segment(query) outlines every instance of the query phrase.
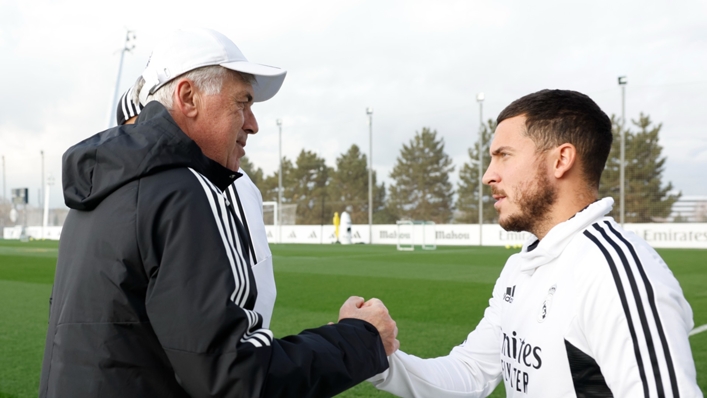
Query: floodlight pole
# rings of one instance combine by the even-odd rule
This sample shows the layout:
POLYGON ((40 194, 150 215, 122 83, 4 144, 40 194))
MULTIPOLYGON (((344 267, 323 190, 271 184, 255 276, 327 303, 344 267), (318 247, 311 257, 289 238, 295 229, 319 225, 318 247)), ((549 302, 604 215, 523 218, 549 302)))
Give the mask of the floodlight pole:
POLYGON ((484 125, 483 120, 483 109, 484 93, 477 93, 477 101, 479 104, 479 115, 480 119, 478 149, 478 167, 479 171, 478 176, 479 181, 478 188, 479 196, 478 200, 479 222, 479 246, 482 246, 483 214, 483 186, 482 182, 483 172, 483 129, 484 125))
POLYGON ((47 239, 48 215, 49 205, 49 201, 50 187, 54 182, 53 176, 49 175, 49 176, 46 182, 46 190, 44 194, 44 207, 43 218, 42 235, 42 239, 47 239))
POLYGON ((136 39, 135 31, 127 30, 126 33, 125 42, 123 47, 120 51, 121 53, 119 66, 114 93, 113 102, 110 114, 111 116, 107 127, 112 127, 115 120, 114 116, 117 108, 117 103, 119 94, 119 90, 123 64, 124 56, 126 52, 131 52, 135 48, 135 44, 130 41, 136 39))
POLYGON ((44 163, 44 151, 40 149, 41 161, 41 185, 40 202, 40 206, 43 205, 44 196, 45 188, 45 179, 44 174, 45 170, 44 163))
POLYGON ((6 199, 6 181, 5 162, 5 157, 6 156, 2 155, 2 159, 3 177, 3 193, 2 191, 3 203, 4 203, 6 199))
POLYGON ((278 203, 277 210, 278 214, 276 216, 277 220, 275 225, 278 225, 278 230, 279 243, 282 243, 282 222, 281 218, 282 208, 282 175, 283 171, 282 150, 282 120, 278 118, 276 121, 279 131, 279 162, 278 185, 278 203))
POLYGON ((620 156, 620 223, 623 227, 625 220, 625 119, 625 89, 627 82, 626 76, 620 76, 618 79, 618 84, 620 85, 622 93, 622 114, 621 121, 620 156))
POLYGON ((366 114, 368 115, 369 135, 369 159, 368 182, 368 194, 369 204, 368 209, 369 217, 369 244, 372 244, 372 212, 373 208, 372 195, 372 122, 373 108, 369 107, 366 110, 366 114))

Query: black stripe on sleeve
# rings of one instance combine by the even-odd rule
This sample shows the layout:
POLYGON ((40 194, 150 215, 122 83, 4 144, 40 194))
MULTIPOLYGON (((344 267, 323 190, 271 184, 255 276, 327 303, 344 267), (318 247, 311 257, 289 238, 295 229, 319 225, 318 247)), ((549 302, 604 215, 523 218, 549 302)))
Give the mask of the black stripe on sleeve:
POLYGON ((637 363, 644 391, 644 397, 649 398, 649 393, 645 371, 639 346, 631 315, 621 279, 615 264, 611 256, 604 246, 599 241, 596 237, 592 235, 589 231, 585 230, 584 235, 592 241, 597 246, 604 256, 609 266, 617 288, 620 299, 626 318, 632 340, 637 363))
POLYGON ((653 370, 653 375, 655 379, 658 396, 665 396, 663 384, 652 335, 649 327, 643 302, 633 271, 624 252, 618 244, 608 236, 605 230, 598 224, 594 224, 593 226, 613 248, 618 255, 622 263, 633 295, 644 335, 649 357, 653 370))
POLYGON ((660 317, 658 312, 653 289, 640 260, 633 246, 617 231, 613 228, 609 222, 604 221, 613 234, 624 243, 629 250, 635 262, 640 275, 644 283, 652 313, 656 323, 656 328, 658 331, 667 364, 673 395, 676 398, 680 397, 678 386, 674 365, 660 317))
POLYGON ((249 286, 248 275, 243 264, 245 262, 238 246, 234 240, 239 238, 234 235, 234 229, 228 220, 228 215, 223 215, 219 200, 219 192, 217 188, 211 184, 209 180, 202 175, 197 173, 198 178, 202 180, 204 184, 210 188, 210 192, 206 191, 206 195, 210 195, 216 222, 219 224, 226 251, 233 261, 235 289, 233 300, 238 306, 244 307, 248 294, 249 286))
POLYGON ((252 236, 250 232, 250 228, 249 228, 242 204, 237 190, 235 187, 232 187, 238 207, 240 215, 241 220, 244 225, 247 232, 247 243, 251 254, 253 259, 252 264, 257 264, 257 260, 252 241, 252 236))

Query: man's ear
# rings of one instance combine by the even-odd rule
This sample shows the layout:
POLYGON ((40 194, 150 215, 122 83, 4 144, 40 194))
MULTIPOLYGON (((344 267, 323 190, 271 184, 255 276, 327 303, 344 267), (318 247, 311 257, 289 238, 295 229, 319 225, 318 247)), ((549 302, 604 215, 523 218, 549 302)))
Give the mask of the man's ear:
POLYGON ((199 95, 193 82, 188 79, 182 79, 177 84, 177 86, 174 92, 173 104, 174 110, 182 113, 185 117, 192 118, 196 117, 198 113, 198 109, 199 95))
POLYGON ((577 157, 577 152, 575 146, 569 143, 565 143, 554 149, 555 157, 553 160, 553 173, 555 178, 559 179, 566 175, 575 165, 577 157))

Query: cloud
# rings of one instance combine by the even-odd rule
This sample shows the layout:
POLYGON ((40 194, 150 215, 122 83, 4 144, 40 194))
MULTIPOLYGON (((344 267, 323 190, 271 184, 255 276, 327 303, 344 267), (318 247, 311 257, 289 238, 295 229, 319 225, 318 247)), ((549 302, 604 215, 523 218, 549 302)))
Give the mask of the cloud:
POLYGON ((248 158, 268 173, 277 170, 278 132, 275 119, 283 119, 283 154, 293 160, 301 149, 316 151, 332 166, 336 157, 354 143, 368 153, 368 129, 365 107, 373 106, 374 166, 385 182, 402 145, 424 126, 436 129, 445 140, 447 153, 458 163, 467 158, 466 150, 476 142, 479 120, 478 91, 487 94, 483 106, 484 119, 494 118, 508 103, 525 94, 545 88, 566 88, 588 93, 609 115, 621 113, 621 93, 615 79, 620 75, 628 76, 626 111, 632 119, 642 111, 664 125, 660 140, 668 160, 666 174, 677 187, 695 194, 707 194, 707 187, 692 170, 707 168, 704 152, 696 152, 689 166, 684 160, 687 148, 695 149, 706 137, 701 125, 703 109, 707 108, 707 81, 703 70, 707 62, 706 3, 696 0, 674 3, 617 2, 513 1, 508 2, 439 0, 326 2, 322 0, 237 2, 206 0, 195 3, 126 0, 122 2, 98 3, 85 0, 41 0, 37 2, 0 2, 0 56, 3 60, 2 86, 6 94, 0 100, 0 153, 25 161, 13 162, 7 179, 38 186, 37 153, 44 147, 48 165, 58 175, 61 155, 67 147, 108 126, 125 28, 136 31, 136 50, 125 55, 120 90, 125 90, 144 67, 152 47, 166 31, 182 26, 209 26, 233 38, 249 59, 289 70, 283 89, 273 100, 254 106, 262 131, 248 142, 248 158))

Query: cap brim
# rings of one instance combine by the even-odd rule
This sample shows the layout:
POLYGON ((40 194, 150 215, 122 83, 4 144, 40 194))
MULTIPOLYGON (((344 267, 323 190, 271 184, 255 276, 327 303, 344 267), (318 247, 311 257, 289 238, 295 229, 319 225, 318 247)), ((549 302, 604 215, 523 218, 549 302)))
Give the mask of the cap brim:
POLYGON ((236 71, 253 75, 256 81, 253 85, 254 97, 254 102, 260 102, 268 100, 274 96, 278 92, 284 81, 287 72, 285 70, 275 67, 247 62, 229 62, 218 64, 221 66, 236 71))

